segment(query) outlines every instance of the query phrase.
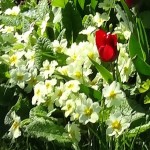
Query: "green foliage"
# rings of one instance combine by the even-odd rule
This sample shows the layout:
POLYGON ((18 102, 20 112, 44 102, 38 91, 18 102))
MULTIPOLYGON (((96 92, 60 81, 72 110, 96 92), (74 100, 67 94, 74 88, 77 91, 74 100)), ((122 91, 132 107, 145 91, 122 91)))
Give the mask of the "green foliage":
POLYGON ((1 9, 4 11, 9 8, 12 8, 15 4, 14 5, 14 0, 2 0, 0 4, 1 4, 1 9))
POLYGON ((113 81, 113 77, 111 73, 104 67, 103 66, 98 64, 98 63, 91 59, 90 59, 93 64, 98 71, 100 73, 107 83, 111 83, 113 81))
POLYGON ((139 16, 141 19, 145 28, 150 29, 150 20, 148 19, 147 19, 150 15, 150 11, 146 10, 148 11, 142 11, 139 15, 139 16))
POLYGON ((63 143, 67 146, 69 144, 70 146, 71 141, 70 141, 68 136, 63 126, 59 125, 55 123, 51 120, 47 118, 48 119, 41 117, 33 117, 35 118, 31 118, 30 123, 28 125, 24 126, 25 130, 26 134, 27 132, 28 137, 29 135, 33 137, 40 138, 44 139, 48 141, 54 141, 60 144, 64 144, 63 143))
POLYGON ((64 28, 66 29, 65 34, 66 32, 66 39, 67 39, 69 43, 75 42, 79 32, 81 30, 82 26, 82 20, 77 10, 73 4, 74 3, 68 2, 70 3, 67 3, 65 7, 62 11, 62 17, 63 15, 62 19, 63 27, 64 28))
POLYGON ((141 48, 137 38, 133 33, 130 38, 129 45, 129 49, 130 55, 135 66, 137 70, 140 74, 147 75, 149 76, 150 74, 150 65, 147 63, 145 61, 146 57, 145 59, 146 56, 145 53, 141 48))
POLYGON ((57 7, 65 8, 66 4, 67 4, 68 0, 62 0, 60 1, 56 0, 52 0, 51 5, 57 7))
POLYGON ((14 98, 14 94, 15 90, 8 86, 9 85, 0 84, 0 96, 1 94, 0 101, 0 105, 3 106, 8 106, 13 103, 15 96, 14 98))
POLYGON ((48 12, 49 14, 49 8, 48 1, 46 0, 41 0, 37 6, 36 8, 36 12, 35 16, 38 21, 43 20, 43 19, 48 12))

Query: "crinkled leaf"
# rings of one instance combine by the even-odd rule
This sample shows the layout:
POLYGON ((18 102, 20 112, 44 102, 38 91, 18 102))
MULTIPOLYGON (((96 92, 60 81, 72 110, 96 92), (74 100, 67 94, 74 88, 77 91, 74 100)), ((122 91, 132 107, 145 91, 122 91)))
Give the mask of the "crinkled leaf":
POLYGON ((149 128, 150 130, 150 122, 148 122, 148 123, 134 128, 127 133, 127 136, 130 137, 135 137, 140 134, 147 131, 149 128))
POLYGON ((30 117, 32 118, 36 116, 42 117, 43 115, 43 117, 47 115, 47 108, 41 105, 34 107, 30 110, 30 117))
POLYGON ((31 120, 29 124, 24 126, 25 128, 25 132, 29 135, 33 137, 40 138, 44 139, 48 141, 55 141, 59 143, 63 143, 67 144, 70 143, 70 140, 68 136, 67 137, 67 132, 65 130, 63 126, 56 124, 52 121, 50 119, 46 119, 42 117, 35 117, 32 119, 31 120))

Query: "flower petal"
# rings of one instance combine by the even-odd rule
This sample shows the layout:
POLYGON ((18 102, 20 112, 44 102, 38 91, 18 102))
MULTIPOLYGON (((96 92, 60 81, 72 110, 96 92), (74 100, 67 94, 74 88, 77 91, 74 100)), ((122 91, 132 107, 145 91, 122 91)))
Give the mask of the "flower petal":
POLYGON ((97 32, 96 30, 96 45, 98 50, 101 46, 107 45, 106 44, 106 39, 107 33, 106 32, 102 30, 98 30, 97 32))
POLYGON ((118 55, 118 54, 117 50, 112 48, 111 46, 107 45, 105 46, 103 46, 99 48, 99 51, 98 49, 100 59, 105 62, 111 62, 115 60, 118 55))

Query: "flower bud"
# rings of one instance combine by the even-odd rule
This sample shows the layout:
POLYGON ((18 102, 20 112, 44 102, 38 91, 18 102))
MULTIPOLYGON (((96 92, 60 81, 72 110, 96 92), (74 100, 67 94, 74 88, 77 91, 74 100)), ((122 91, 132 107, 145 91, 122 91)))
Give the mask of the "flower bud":
POLYGON ((118 57, 117 44, 117 35, 115 34, 107 33, 104 31, 100 29, 101 30, 96 31, 96 44, 98 51, 100 59, 105 62, 109 62, 116 61, 114 60, 118 57))

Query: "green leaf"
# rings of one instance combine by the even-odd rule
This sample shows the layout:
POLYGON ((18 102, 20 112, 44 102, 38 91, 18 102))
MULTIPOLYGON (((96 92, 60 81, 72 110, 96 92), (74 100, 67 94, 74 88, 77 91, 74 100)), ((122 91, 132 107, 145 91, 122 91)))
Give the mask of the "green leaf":
POLYGON ((9 8, 12 8, 15 4, 14 5, 14 0, 2 0, 0 4, 2 5, 0 6, 2 10, 3 11, 4 11, 9 8))
POLYGON ((134 26, 135 22, 135 19, 134 21, 133 15, 129 8, 125 2, 124 0, 120 0, 123 7, 128 17, 128 25, 130 30, 133 31, 133 30, 129 23, 132 22, 134 26))
POLYGON ((106 81, 107 83, 111 83, 113 81, 113 77, 111 73, 104 67, 103 66, 98 64, 98 63, 93 60, 89 58, 95 67, 102 76, 106 81))
POLYGON ((147 75, 149 76, 150 74, 150 65, 145 62, 144 59, 145 61, 145 56, 146 56, 144 51, 142 50, 138 40, 134 34, 131 34, 130 40, 129 43, 129 51, 130 57, 131 57, 136 69, 140 74, 147 75))
POLYGON ((6 85, 1 84, 0 87, 0 105, 5 106, 7 106, 11 104, 14 100, 14 91, 15 93, 14 89, 13 89, 6 85))
POLYGON ((43 117, 47 115, 47 108, 41 105, 34 107, 30 110, 30 118, 34 118, 35 116, 39 117, 43 117))
POLYGON ((144 60, 145 59, 145 55, 142 49, 141 48, 137 38, 134 34, 131 34, 131 36, 129 42, 129 53, 131 58, 135 58, 133 57, 137 56, 144 60))
POLYGON ((67 4, 63 10, 62 11, 62 18, 63 28, 67 29, 66 30, 65 32, 66 34, 66 38, 71 45, 72 42, 76 42, 75 41, 78 36, 78 34, 82 27, 82 21, 81 16, 80 16, 78 11, 77 10, 74 6, 73 3, 67 3, 67 4))
POLYGON ((44 117, 35 117, 32 119, 31 120, 29 124, 24 126, 25 130, 25 132, 29 135, 33 137, 40 138, 42 138, 48 141, 55 141, 59 143, 64 143, 66 144, 71 143, 71 142, 68 135, 63 126, 57 124, 52 121, 53 120, 42 118, 44 117))
POLYGON ((93 99, 94 97, 95 100, 100 101, 101 100, 102 94, 100 91, 94 90, 94 89, 84 85, 85 84, 80 84, 80 92, 82 92, 88 96, 93 99))
POLYGON ((98 0, 91 0, 91 6, 94 11, 98 3, 98 0))
POLYGON ((148 123, 134 128, 127 133, 127 136, 130 137, 135 137, 140 134, 147 131, 149 128, 150 130, 150 122, 148 122, 148 123))
POLYGON ((81 8, 84 9, 85 0, 78 0, 78 2, 81 8))
POLYGON ((150 104, 150 92, 148 92, 146 96, 144 98, 144 104, 150 104))
POLYGON ((51 5, 57 7, 65 8, 65 7, 68 2, 68 0, 52 0, 51 5))
POLYGON ((150 11, 142 11, 139 15, 139 16, 141 19, 143 23, 144 27, 150 29, 150 19, 148 19, 150 15, 150 11))
POLYGON ((145 75, 150 76, 150 65, 145 62, 143 62, 145 61, 140 58, 141 57, 135 56, 136 57, 132 59, 133 62, 137 72, 143 75, 145 75))
MULTIPOLYGON (((10 124, 12 120, 11 114, 14 110, 17 114, 17 115, 21 116, 21 118, 22 120, 26 118, 28 118, 29 112, 32 106, 31 105, 29 102, 30 101, 26 98, 23 98, 21 94, 17 97, 19 97, 18 100, 15 105, 12 106, 9 111, 5 117, 4 123, 6 124, 10 124)), ((16 97, 15 97, 16 99, 18 98, 16 97)))
POLYGON ((143 25, 143 24, 140 19, 137 18, 137 26, 138 40, 141 47, 142 51, 144 51, 144 53, 146 56, 145 55, 146 60, 149 60, 149 46, 147 37, 144 26, 143 25))

